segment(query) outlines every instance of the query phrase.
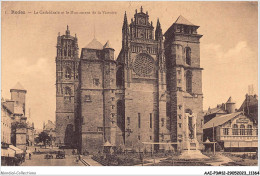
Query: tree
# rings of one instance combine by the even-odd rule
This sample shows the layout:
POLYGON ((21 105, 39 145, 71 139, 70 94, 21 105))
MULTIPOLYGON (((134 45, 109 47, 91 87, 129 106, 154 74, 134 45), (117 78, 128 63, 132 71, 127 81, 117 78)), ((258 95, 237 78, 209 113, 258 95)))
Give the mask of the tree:
POLYGON ((51 139, 49 135, 45 132, 41 132, 39 135, 39 142, 43 142, 46 149, 46 145, 47 141, 50 141, 51 139))

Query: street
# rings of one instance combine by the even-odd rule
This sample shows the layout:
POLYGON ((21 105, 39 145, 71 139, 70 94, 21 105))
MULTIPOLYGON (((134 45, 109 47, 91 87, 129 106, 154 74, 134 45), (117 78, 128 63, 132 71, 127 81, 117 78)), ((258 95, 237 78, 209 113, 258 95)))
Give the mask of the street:
POLYGON ((54 159, 44 159, 44 154, 37 155, 33 155, 32 153, 32 157, 30 161, 27 156, 25 162, 22 163, 21 166, 84 166, 84 164, 80 161, 76 162, 76 155, 66 155, 66 158, 64 159, 56 159, 54 154, 54 159))

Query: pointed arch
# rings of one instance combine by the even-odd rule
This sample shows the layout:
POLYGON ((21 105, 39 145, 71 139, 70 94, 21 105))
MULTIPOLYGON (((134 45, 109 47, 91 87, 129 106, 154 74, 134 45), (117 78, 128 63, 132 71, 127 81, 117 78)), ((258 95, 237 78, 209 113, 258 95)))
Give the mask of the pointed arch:
POLYGON ((65 70, 65 78, 67 79, 71 79, 71 69, 68 67, 66 67, 65 70))
POLYGON ((116 74, 116 83, 117 87, 122 87, 124 83, 124 73, 123 68, 124 67, 120 66, 117 71, 116 74))
POLYGON ((71 96, 71 89, 69 87, 65 87, 65 96, 71 96))
POLYGON ((192 71, 188 70, 186 73, 186 90, 188 93, 192 93, 192 71))
POLYGON ((186 55, 186 64, 191 65, 191 48, 190 47, 186 47, 185 49, 186 55))

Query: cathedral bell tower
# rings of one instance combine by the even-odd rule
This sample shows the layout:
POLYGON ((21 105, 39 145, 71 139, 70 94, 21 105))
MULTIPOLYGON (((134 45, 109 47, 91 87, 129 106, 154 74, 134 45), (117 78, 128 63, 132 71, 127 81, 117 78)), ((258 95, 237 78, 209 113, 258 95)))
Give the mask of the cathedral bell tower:
POLYGON ((78 78, 78 67, 79 63, 78 52, 78 43, 77 36, 74 37, 70 35, 70 31, 68 25, 64 35, 60 36, 59 32, 57 39, 57 44, 56 49, 57 47, 56 66, 56 127, 57 137, 56 142, 60 145, 71 145, 76 142, 72 140, 74 140, 75 124, 75 111, 77 107, 77 100, 78 78))
POLYGON ((169 106, 167 106, 167 111, 170 117, 170 121, 171 141, 177 143, 178 148, 182 149, 182 144, 186 136, 192 136, 191 134, 185 134, 187 126, 185 126, 187 118, 192 119, 196 119, 196 125, 189 128, 189 133, 192 133, 196 128, 196 133, 195 135, 201 146, 202 138, 203 101, 202 86, 202 69, 200 66, 200 41, 201 35, 197 33, 198 26, 193 24, 180 15, 177 20, 173 24, 165 33, 165 42, 164 42, 167 71, 167 89, 170 95, 169 106))

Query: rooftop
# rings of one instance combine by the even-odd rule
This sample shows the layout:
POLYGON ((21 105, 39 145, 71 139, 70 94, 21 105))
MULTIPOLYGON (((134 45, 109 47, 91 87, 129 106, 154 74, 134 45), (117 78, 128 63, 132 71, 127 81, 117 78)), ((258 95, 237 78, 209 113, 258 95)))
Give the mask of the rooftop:
POLYGON ((10 90, 22 90, 26 91, 26 89, 24 89, 24 88, 19 81, 18 83, 17 81, 16 85, 10 90))
POLYGON ((109 40, 108 40, 104 46, 103 48, 105 49, 106 48, 112 48, 110 43, 109 40))
POLYGON ((214 118, 207 122, 207 123, 203 125, 203 129, 212 128, 213 126, 215 127, 221 125, 237 116, 243 113, 241 112, 234 112, 236 113, 227 114, 220 116, 214 118))
POLYGON ((181 15, 177 18, 177 19, 174 24, 181 24, 185 25, 196 26, 193 24, 181 15))
POLYGON ((97 40, 95 37, 91 42, 84 47, 84 48, 91 49, 102 50, 103 49, 103 45, 98 41, 97 40))

